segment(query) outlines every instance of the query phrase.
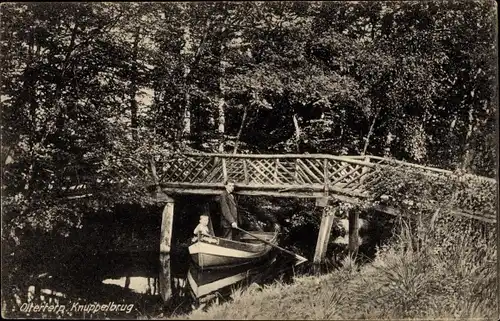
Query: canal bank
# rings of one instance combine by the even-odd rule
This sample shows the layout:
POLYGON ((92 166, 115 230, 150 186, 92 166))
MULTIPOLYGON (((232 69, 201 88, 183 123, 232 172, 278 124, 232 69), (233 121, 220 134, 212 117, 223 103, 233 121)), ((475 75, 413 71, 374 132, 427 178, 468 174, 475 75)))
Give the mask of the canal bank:
POLYGON ((399 240, 389 246, 380 250, 373 262, 360 266, 346 260, 341 268, 334 272, 319 276, 304 276, 295 278, 292 283, 285 284, 278 281, 262 287, 254 286, 245 291, 235 291, 232 295, 232 301, 210 307, 205 311, 199 310, 186 314, 177 316, 178 319, 322 319, 352 319, 449 318, 477 318, 491 320, 496 319, 496 249, 493 238, 480 240, 471 236, 466 236, 460 240, 456 238, 449 240, 449 246, 443 251, 443 244, 438 237, 428 235, 425 247, 416 248, 411 246, 414 238, 403 233, 399 240))
MULTIPOLYGON (((18 275, 29 276, 13 284, 12 290, 17 289, 21 301, 8 304, 18 308, 14 315, 29 317, 41 315, 20 311, 24 303, 66 305, 66 317, 155 318, 233 319, 286 318, 357 318, 448 317, 489 316, 495 304, 495 265, 487 262, 495 262, 496 247, 488 243, 480 243, 460 232, 460 220, 450 220, 447 227, 436 224, 439 235, 415 235, 403 229, 394 240, 385 239, 390 246, 382 249, 374 239, 375 233, 369 233, 371 242, 363 244, 358 257, 370 255, 355 267, 348 264, 330 265, 326 275, 314 277, 304 267, 311 263, 302 265, 290 273, 263 273, 264 280, 255 281, 261 285, 251 285, 248 290, 237 290, 220 300, 221 304, 209 306, 206 312, 192 310, 187 296, 166 304, 161 300, 159 288, 160 262, 156 243, 159 231, 152 228, 157 222, 157 217, 143 213, 140 221, 130 221, 123 215, 116 218, 124 225, 87 222, 80 236, 92 236, 71 241, 71 237, 64 242, 48 237, 31 249, 30 260, 23 261, 24 271, 17 271, 18 275), (81 306, 133 305, 131 312, 108 309, 99 313, 71 310, 74 304, 81 306), (418 238, 427 240, 417 249, 413 247, 418 238), (111 234, 108 226, 113 226, 116 232, 111 234), (252 306, 259 306, 263 308, 255 311, 252 306)), ((315 245, 300 243, 316 225, 301 221, 296 230, 286 226, 288 238, 282 245, 311 258, 315 245)), ((181 287, 185 287, 189 256, 185 248, 186 244, 173 247, 171 268, 174 281, 184 281, 181 287)), ((372 230, 381 224, 383 216, 377 215, 370 219, 372 230)), ((339 247, 331 247, 327 253, 339 254, 339 247)), ((51 311, 42 311, 45 317, 55 316, 51 311)), ((294 211, 300 218, 303 211, 294 211)), ((186 234, 180 228, 177 235, 186 234)), ((190 224, 178 224, 179 228, 190 224)), ((309 214, 311 220, 318 218, 309 214)))

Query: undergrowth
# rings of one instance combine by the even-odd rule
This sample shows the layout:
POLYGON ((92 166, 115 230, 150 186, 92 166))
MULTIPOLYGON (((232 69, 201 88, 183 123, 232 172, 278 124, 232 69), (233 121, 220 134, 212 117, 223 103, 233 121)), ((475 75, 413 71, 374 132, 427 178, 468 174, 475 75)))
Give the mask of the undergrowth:
POLYGON ((477 318, 491 320, 497 320, 496 281, 496 250, 494 227, 482 227, 475 223, 447 217, 443 217, 431 225, 427 224, 402 222, 399 231, 390 243, 378 249, 377 255, 373 262, 359 267, 353 259, 346 258, 342 267, 335 272, 317 277, 297 277, 292 284, 286 285, 278 282, 262 287, 251 287, 248 291, 234 291, 232 301, 210 307, 205 311, 194 311, 190 314, 178 317, 193 319, 390 319, 413 318, 477 318))

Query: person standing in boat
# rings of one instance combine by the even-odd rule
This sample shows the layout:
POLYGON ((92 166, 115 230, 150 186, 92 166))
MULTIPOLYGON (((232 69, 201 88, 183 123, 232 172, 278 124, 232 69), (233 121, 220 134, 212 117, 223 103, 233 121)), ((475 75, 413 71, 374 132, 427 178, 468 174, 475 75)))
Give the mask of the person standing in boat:
POLYGON ((219 198, 221 209, 222 214, 221 223, 223 233, 222 237, 228 239, 237 239, 239 234, 232 228, 236 228, 240 222, 240 218, 238 215, 236 202, 233 194, 232 193, 234 190, 234 183, 228 183, 225 187, 225 191, 221 194, 219 198))

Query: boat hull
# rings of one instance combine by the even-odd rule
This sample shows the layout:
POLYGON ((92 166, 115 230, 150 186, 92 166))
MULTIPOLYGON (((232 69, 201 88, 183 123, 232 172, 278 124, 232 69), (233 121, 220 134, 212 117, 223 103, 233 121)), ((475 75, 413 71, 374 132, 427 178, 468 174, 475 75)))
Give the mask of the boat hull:
MULTIPOLYGON (((202 236, 201 239, 192 244, 189 248, 190 255, 196 265, 204 269, 216 269, 227 268, 261 261, 265 259, 273 247, 263 242, 256 242, 250 239, 243 239, 239 241, 228 240, 215 237, 208 237, 202 236)), ((260 232, 258 236, 275 244, 277 240, 277 233, 268 233, 260 232)))

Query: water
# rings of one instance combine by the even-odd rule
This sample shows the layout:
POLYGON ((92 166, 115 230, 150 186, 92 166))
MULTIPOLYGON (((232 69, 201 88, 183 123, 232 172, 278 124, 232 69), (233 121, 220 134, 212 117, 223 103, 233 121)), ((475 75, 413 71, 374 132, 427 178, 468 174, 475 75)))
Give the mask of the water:
POLYGON ((131 292, 139 294, 155 295, 160 295, 160 291, 158 282, 158 278, 146 277, 139 276, 135 277, 131 277, 109 278, 102 281, 103 284, 108 285, 114 285, 119 286, 124 289, 129 289, 131 292))
POLYGON ((45 271, 32 276, 23 284, 12 286, 9 306, 4 306, 13 316, 34 317, 54 317, 58 316, 94 318, 99 316, 117 318, 136 318, 139 314, 154 313, 162 306, 158 283, 159 269, 159 252, 110 252, 106 254, 82 256, 78 259, 74 257, 44 263, 45 271), (94 313, 96 308, 90 305, 103 307, 109 305, 106 311, 100 309, 99 313, 94 313), (59 306, 55 310, 49 311, 50 306, 59 306), (37 311, 46 306, 45 310, 37 311))
MULTIPOLYGON (((268 261, 259 266, 249 266, 225 272, 221 275, 214 275, 208 272, 202 275, 197 275, 197 279, 202 280, 209 278, 226 279, 223 287, 196 295, 189 284, 188 273, 193 270, 186 244, 177 243, 172 249, 170 267, 174 297, 165 304, 161 296, 162 264, 159 251, 140 249, 129 246, 126 251, 108 251, 100 254, 93 250, 79 250, 57 257, 43 251, 43 247, 51 247, 45 244, 21 264, 16 264, 17 273, 16 282, 7 282, 15 285, 3 290, 2 310, 10 317, 46 317, 55 318, 59 316, 67 318, 113 318, 168 317, 174 314, 186 313, 195 308, 230 298, 233 291, 239 287, 247 287, 254 283, 261 284, 269 283, 278 279, 282 282, 291 282, 295 275, 321 274, 334 271, 337 267, 332 264, 314 268, 310 261, 295 267, 293 257, 285 254, 278 254, 273 261, 268 261), (34 311, 37 305, 39 309, 46 308, 42 311, 34 311), (94 311, 98 306, 100 311, 94 311), (53 311, 48 310, 52 305, 53 311)), ((157 245, 155 240, 143 243, 157 245)))
MULTIPOLYGON (((174 297, 166 304, 162 301, 160 290, 160 273, 161 269, 160 254, 154 251, 145 252, 111 252, 93 255, 85 255, 44 263, 45 270, 33 276, 22 285, 16 286, 3 308, 7 309, 8 316, 35 317, 45 317, 112 318, 128 318, 133 319, 143 316, 154 317, 171 315, 175 313, 187 312, 191 309, 212 302, 214 298, 227 299, 235 288, 256 283, 260 284, 274 280, 279 277, 286 278, 285 274, 293 271, 290 258, 275 258, 258 266, 253 265, 223 273, 222 278, 244 275, 238 281, 201 296, 195 296, 188 282, 188 271, 194 271, 186 249, 178 250, 172 254, 171 262, 172 282, 174 297)), ((209 272, 204 271, 201 275, 196 276, 201 278, 212 277, 209 272)))

